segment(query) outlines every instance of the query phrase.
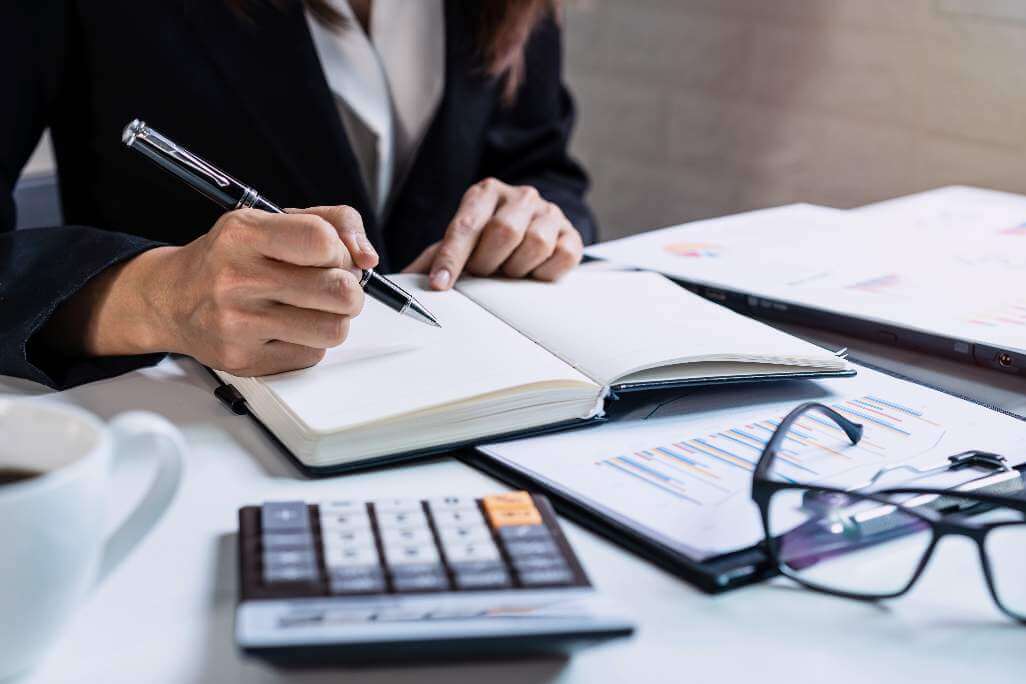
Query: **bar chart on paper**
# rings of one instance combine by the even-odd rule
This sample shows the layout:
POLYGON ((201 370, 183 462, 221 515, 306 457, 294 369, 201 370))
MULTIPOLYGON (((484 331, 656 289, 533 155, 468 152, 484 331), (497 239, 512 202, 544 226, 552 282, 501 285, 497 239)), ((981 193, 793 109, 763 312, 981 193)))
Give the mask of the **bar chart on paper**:
MULTIPOLYGON (((594 464, 610 478, 623 478, 635 490, 640 482, 648 488, 645 494, 697 506, 715 506, 725 502, 750 485, 750 476, 764 447, 784 416, 772 414, 748 422, 724 425, 681 437, 677 440, 600 458, 594 464)), ((843 481, 846 472, 912 459, 937 445, 944 433, 941 426, 930 419, 924 410, 910 407, 883 397, 867 395, 835 401, 829 405, 840 413, 864 426, 864 436, 858 445, 851 445, 842 431, 830 420, 817 413, 810 413, 800 419, 788 436, 780 454, 776 476, 794 482, 843 481)))
POLYGON ((781 480, 849 488, 864 487, 885 467, 891 471, 879 484, 889 486, 915 478, 914 470, 929 470, 947 462, 950 456, 973 448, 1022 458, 1022 424, 995 411, 861 367, 857 378, 811 382, 800 386, 758 386, 743 391, 693 392, 638 406, 604 425, 591 429, 517 440, 483 447, 485 454, 595 512, 697 560, 756 544, 763 537, 759 513, 751 499, 752 473, 766 443, 785 415, 802 401, 818 401, 865 427, 862 439, 854 446, 831 420, 818 412, 803 414, 786 440, 773 474, 781 480), (913 470, 892 468, 907 464, 913 470))

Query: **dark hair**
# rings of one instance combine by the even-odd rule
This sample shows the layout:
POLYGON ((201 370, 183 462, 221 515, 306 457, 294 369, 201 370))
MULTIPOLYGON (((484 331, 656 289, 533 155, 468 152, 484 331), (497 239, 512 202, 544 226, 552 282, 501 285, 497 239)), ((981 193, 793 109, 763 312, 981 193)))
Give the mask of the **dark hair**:
MULTIPOLYGON (((507 103, 511 101, 524 78, 524 50, 527 42, 538 23, 547 16, 556 14, 560 0, 478 0, 469 3, 477 15, 477 45, 485 72, 494 77, 504 79, 503 98, 507 103)), ((316 20, 324 25, 342 28, 346 26, 346 18, 341 14, 326 0, 299 0, 316 20)), ((243 12, 248 0, 227 0, 232 7, 243 12)), ((286 4, 289 0, 272 0, 278 5, 286 4)))

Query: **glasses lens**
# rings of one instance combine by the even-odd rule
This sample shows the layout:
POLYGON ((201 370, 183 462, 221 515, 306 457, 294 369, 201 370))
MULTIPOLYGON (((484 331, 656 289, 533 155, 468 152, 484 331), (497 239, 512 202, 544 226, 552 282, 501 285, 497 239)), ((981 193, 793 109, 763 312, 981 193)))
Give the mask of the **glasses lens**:
POLYGON ((861 496, 809 488, 778 491, 771 499, 767 521, 771 535, 776 539, 776 550, 781 572, 814 588, 868 597, 883 597, 899 593, 909 585, 931 543, 932 531, 928 522, 887 499, 882 501, 861 496))
POLYGON ((1015 511, 1008 511, 1007 519, 1018 519, 1018 523, 1001 525, 990 530, 986 538, 985 547, 995 590, 999 602, 1005 610, 1026 621, 1026 525, 1023 521, 1023 513, 1015 511))

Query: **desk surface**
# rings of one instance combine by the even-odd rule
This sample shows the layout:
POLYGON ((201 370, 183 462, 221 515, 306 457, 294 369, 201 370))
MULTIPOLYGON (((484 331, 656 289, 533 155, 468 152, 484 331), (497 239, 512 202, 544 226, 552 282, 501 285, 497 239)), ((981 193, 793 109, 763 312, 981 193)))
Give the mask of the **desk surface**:
MULTIPOLYGON (((1026 630, 999 615, 985 591, 974 547, 960 539, 945 542, 913 594, 879 607, 812 594, 781 580, 712 598, 573 524, 565 523, 567 534, 599 589, 624 607, 640 626, 635 637, 585 651, 572 658, 403 668, 324 669, 289 673, 240 656, 233 646, 232 629, 236 595, 234 535, 238 507, 272 498, 428 496, 450 493, 480 495, 502 488, 496 482, 452 459, 314 481, 301 477, 248 419, 230 415, 212 398, 210 377, 190 359, 174 359, 153 368, 57 395, 107 418, 128 409, 148 409, 167 416, 184 430, 191 447, 182 487, 168 514, 119 569, 87 599, 48 658, 22 683, 53 682, 331 682, 346 681, 399 683, 612 682, 847 682, 970 681, 991 683, 1021 681, 1026 630)), ((851 343, 854 352, 878 364, 891 366, 1026 416, 1026 382, 868 344, 851 343)), ((139 490, 127 481, 141 473, 128 472, 112 499, 112 517, 132 503, 125 492, 139 490)), ((0 378, 0 393, 41 394, 44 390, 20 381, 0 378)), ((843 344, 839 338, 816 333, 811 336, 843 344)))

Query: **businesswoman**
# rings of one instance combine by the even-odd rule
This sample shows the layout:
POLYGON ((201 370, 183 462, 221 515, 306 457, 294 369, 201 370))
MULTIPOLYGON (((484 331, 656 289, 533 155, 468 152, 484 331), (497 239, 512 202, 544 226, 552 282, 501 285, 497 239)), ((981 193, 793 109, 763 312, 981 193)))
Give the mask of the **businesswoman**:
POLYGON ((410 270, 425 273, 434 289, 448 289, 461 273, 556 279, 574 267, 596 228, 583 198, 587 178, 566 152, 574 111, 561 79, 561 47, 554 0, 104 0, 39 0, 2 4, 0 19, 0 178, 0 372, 62 387, 108 376, 153 362, 164 352, 187 353, 207 365, 248 376, 311 366, 343 339, 364 302, 353 269, 410 270), (310 207, 279 216, 246 209, 221 215, 213 205, 120 144, 120 131, 137 116, 287 207, 310 207), (47 126, 52 132, 66 226, 16 231, 12 189, 21 169, 47 126))

